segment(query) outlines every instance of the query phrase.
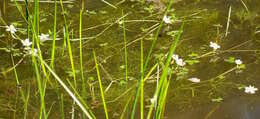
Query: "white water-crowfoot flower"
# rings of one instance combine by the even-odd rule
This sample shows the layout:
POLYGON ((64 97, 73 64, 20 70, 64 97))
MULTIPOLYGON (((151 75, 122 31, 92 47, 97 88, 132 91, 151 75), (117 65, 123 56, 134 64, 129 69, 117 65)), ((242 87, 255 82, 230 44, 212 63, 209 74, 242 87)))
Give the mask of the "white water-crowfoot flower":
POLYGON ((200 79, 195 77, 192 78, 186 79, 194 83, 199 83, 200 81, 200 79))
POLYGON ((30 55, 37 56, 38 50, 36 49, 32 49, 34 50, 31 49, 29 50, 28 51, 29 56, 30 55))
POLYGON ((157 102, 157 96, 154 96, 154 97, 150 99, 150 101, 152 104, 156 104, 157 102))
POLYGON ((172 57, 172 59, 176 60, 180 58, 179 57, 177 54, 173 54, 172 57))
POLYGON ((40 37, 39 35, 39 40, 43 42, 50 39, 49 36, 49 34, 45 34, 41 33, 40 37))
POLYGON ((243 63, 240 59, 236 59, 235 62, 235 64, 240 65, 243 63))
POLYGON ((248 85, 250 86, 245 87, 245 93, 251 94, 255 94, 255 92, 259 89, 254 87, 254 86, 248 85))
POLYGON ((26 47, 30 47, 28 46, 32 45, 32 41, 31 43, 28 38, 24 40, 21 40, 23 46, 26 47))
POLYGON ((182 66, 186 65, 186 63, 182 60, 184 59, 179 59, 175 60, 177 65, 182 66))
POLYGON ((11 26, 6 26, 6 31, 8 31, 12 34, 13 34, 18 31, 17 30, 13 25, 9 25, 11 26))
POLYGON ((167 24, 171 24, 172 22, 170 17, 165 15, 163 18, 163 21, 167 24))
POLYGON ((173 60, 174 58, 174 62, 175 61, 177 65, 182 66, 186 65, 186 63, 182 60, 184 59, 178 58, 180 57, 176 54, 173 54, 172 57, 173 60))
POLYGON ((216 43, 212 42, 211 41, 209 46, 215 50, 219 49, 220 47, 221 46, 216 43))

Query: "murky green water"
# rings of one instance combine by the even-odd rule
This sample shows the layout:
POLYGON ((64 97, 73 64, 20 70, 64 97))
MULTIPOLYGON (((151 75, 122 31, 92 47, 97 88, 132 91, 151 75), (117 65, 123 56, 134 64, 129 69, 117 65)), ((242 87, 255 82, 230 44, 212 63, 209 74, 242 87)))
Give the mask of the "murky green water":
MULTIPOLYGON (((174 11, 170 11, 168 15, 177 16, 172 24, 164 24, 158 38, 148 68, 152 68, 154 64, 159 63, 159 73, 162 69, 164 60, 162 60, 168 52, 173 39, 168 33, 179 29, 181 22, 185 20, 184 29, 175 53, 179 55, 187 64, 183 67, 173 68, 168 72, 173 74, 168 92, 164 117, 170 119, 258 119, 260 108, 260 94, 258 90, 253 94, 245 93, 245 87, 250 85, 260 89, 260 55, 260 2, 256 0, 182 0, 173 4, 174 11), (220 49, 214 50, 209 46, 212 41, 220 45, 220 49), (200 82, 196 83, 186 80, 193 77, 199 78, 200 82), (227 23, 230 6, 231 10, 228 32, 226 35, 227 23), (240 59, 243 65, 236 65, 234 59, 240 59)), ((107 103, 108 113, 111 118, 118 119, 124 113, 123 119, 130 118, 131 109, 136 91, 136 84, 140 78, 140 39, 144 39, 144 56, 146 57, 152 43, 151 39, 155 35, 156 29, 163 17, 162 11, 148 9, 152 3, 140 4, 139 2, 114 0, 107 1, 118 8, 115 9, 102 1, 86 1, 86 10, 83 16, 82 39, 83 37, 83 63, 85 79, 87 83, 84 101, 89 105, 98 119, 105 119, 92 50, 95 49, 100 68, 101 77, 107 103), (125 81, 124 56, 124 39, 122 25, 119 21, 122 16, 122 9, 125 14, 128 63, 128 81, 125 81)), ((1 70, 0 79, 0 119, 19 118, 25 118, 24 105, 20 91, 22 90, 29 96, 27 118, 39 118, 41 102, 34 69, 32 65, 32 59, 29 55, 24 56, 23 48, 20 40, 15 40, 6 30, 4 22, 0 22, 0 66, 1 70), (11 55, 13 53, 18 77, 21 85, 17 86, 11 55)), ((57 24, 57 37, 55 53, 55 72, 64 82, 73 80, 67 45, 63 39, 64 22, 60 5, 58 5, 57 24)), ((78 85, 78 90, 82 90, 82 83, 80 71, 79 40, 79 19, 80 1, 75 1, 71 3, 64 3, 71 41, 78 85)), ((73 101, 60 85, 54 86, 48 83, 45 96, 46 109, 49 113, 48 118, 52 119, 61 118, 61 96, 63 96, 63 108, 65 118, 71 118, 73 101)), ((20 30, 16 34, 22 39, 26 39, 26 23, 13 2, 6 0, 0 0, 1 16, 8 25, 13 24, 20 30)), ((52 35, 54 10, 54 4, 41 2, 40 7, 40 33, 52 35)), ((144 93, 146 114, 156 87, 157 71, 154 71, 145 84, 144 93)), ((52 41, 46 41, 41 43, 42 56, 50 64, 52 41)), ((75 106, 75 118, 80 119, 84 117, 79 107, 75 106)), ((33 14, 33 3, 29 3, 29 12, 33 14)), ((22 7, 25 13, 24 2, 18 2, 22 7)), ((139 106, 138 106, 136 118, 139 119, 139 106)), ((51 82, 56 83, 52 76, 51 82)))

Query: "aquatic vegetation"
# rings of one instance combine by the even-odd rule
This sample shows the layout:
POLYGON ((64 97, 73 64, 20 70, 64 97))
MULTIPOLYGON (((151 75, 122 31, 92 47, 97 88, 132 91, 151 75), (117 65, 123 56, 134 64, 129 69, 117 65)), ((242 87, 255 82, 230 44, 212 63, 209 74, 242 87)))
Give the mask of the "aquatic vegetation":
POLYGON ((37 56, 38 52, 38 50, 34 48, 35 49, 28 49, 28 54, 30 55, 37 56))
POLYGON ((29 118, 54 119, 59 118, 84 119, 88 118, 93 119, 114 118, 129 119, 159 119, 163 118, 180 119, 192 119, 202 119, 188 115, 193 112, 200 117, 210 117, 211 113, 196 113, 196 108, 214 112, 215 107, 206 107, 211 105, 224 103, 228 99, 238 95, 252 99, 247 94, 258 98, 260 50, 258 35, 259 28, 258 11, 251 6, 260 5, 259 1, 243 1, 239 4, 232 4, 239 1, 228 1, 228 3, 219 1, 158 0, 133 0, 129 1, 119 0, 106 1, 84 0, 79 1, 69 0, 40 1, 18 0, 12 1, 2 0, 0 3, 1 7, 0 30, 0 80, 4 82, 0 87, 0 117, 7 118, 29 118), (11 84, 5 86, 5 83, 11 84), (252 84, 248 86, 244 84, 252 84))

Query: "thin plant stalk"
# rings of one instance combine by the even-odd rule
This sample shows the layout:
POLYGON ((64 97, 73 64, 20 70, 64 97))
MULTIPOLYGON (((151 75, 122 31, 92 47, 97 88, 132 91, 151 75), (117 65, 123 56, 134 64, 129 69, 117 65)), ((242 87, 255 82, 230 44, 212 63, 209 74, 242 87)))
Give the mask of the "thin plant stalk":
MULTIPOLYGON (((125 22, 125 18, 123 17, 122 20, 123 29, 124 43, 124 52, 125 66, 125 79, 127 82, 128 78, 128 74, 127 69, 128 71, 127 57, 127 44, 126 37, 125 22)), ((124 12, 122 10, 122 17, 123 15, 124 16, 124 12)))
POLYGON ((158 108, 156 110, 155 115, 156 119, 160 119, 163 118, 163 114, 165 113, 163 113, 165 109, 166 99, 169 86, 170 82, 170 80, 166 80, 167 82, 165 86, 162 88, 165 89, 161 92, 163 92, 162 95, 158 96, 160 97, 159 100, 160 98, 159 103, 160 103, 158 108))
POLYGON ((53 35, 52 48, 51 61, 50 65, 53 69, 54 65, 55 52, 55 48, 56 34, 56 28, 57 24, 56 26, 57 18, 57 0, 55 0, 54 3, 54 18, 53 31, 53 35))
MULTIPOLYGON (((24 112, 23 110, 24 114, 24 119, 27 119, 28 109, 28 104, 30 96, 30 87, 29 85, 27 90, 28 90, 26 97, 25 96, 21 96, 25 98, 23 99, 24 101, 24 112)), ((20 92, 23 92, 21 89, 20 88, 20 92)), ((20 93, 22 94, 24 93, 20 93)))
MULTIPOLYGON (((76 89, 77 91, 77 84, 76 77, 76 73, 74 65, 73 55, 71 46, 70 41, 68 28, 66 20, 66 18, 65 14, 63 14, 64 26, 65 26, 64 31, 64 40, 66 40, 66 42, 69 54, 70 61, 72 73, 73 76, 74 86, 76 89)), ((74 110, 75 110, 74 108, 75 100, 73 100, 72 111, 72 119, 74 119, 74 110)), ((65 10, 64 9, 62 0, 60 0, 60 4, 62 9, 62 12, 65 13, 65 10)))
MULTIPOLYGON (((74 63, 72 50, 70 42, 69 33, 67 24, 65 14, 63 14, 65 30, 65 37, 69 53, 70 61, 72 70, 74 85, 74 87, 77 87, 76 74, 74 63)), ((60 3, 62 10, 63 13, 65 12, 63 5, 62 0, 60 0, 60 3)))
POLYGON ((65 119, 64 112, 64 103, 63 94, 62 93, 60 94, 61 102, 60 100, 61 105, 60 103, 61 113, 61 119, 65 119))
MULTIPOLYGON (((24 105, 24 119, 26 119, 27 113, 27 109, 28 103, 29 95, 28 93, 27 97, 25 97, 24 92, 20 87, 19 77, 18 76, 14 61, 13 54, 11 54, 11 59, 13 67, 13 69, 15 76, 16 81, 18 89, 20 92, 24 105)), ((16 113, 15 111, 14 113, 16 113)))
POLYGON ((126 103, 122 112, 120 116, 120 119, 124 119, 124 114, 126 113, 127 107, 128 107, 131 100, 131 99, 130 97, 127 101, 127 103, 126 103))
POLYGON ((225 37, 227 37, 230 23, 231 12, 232 10, 232 6, 229 7, 228 17, 227 24, 226 23, 226 28, 225 37))
POLYGON ((145 118, 144 117, 144 103, 143 105, 144 101, 144 81, 143 77, 144 79, 143 66, 143 39, 139 40, 141 41, 141 54, 140 52, 141 56, 140 60, 141 62, 140 61, 141 65, 141 80, 140 78, 141 82, 141 89, 140 92, 141 90, 140 103, 140 107, 141 119, 145 118))
POLYGON ((100 89, 101 97, 102 97, 102 101, 104 108, 106 119, 109 119, 108 113, 106 105, 105 96, 104 95, 103 88, 100 76, 98 64, 96 57, 95 51, 93 49, 93 54, 95 62, 97 75, 98 76, 98 80, 100 89))
MULTIPOLYGON (((32 60, 34 65, 36 76, 37 81, 40 94, 41 101, 40 118, 41 119, 43 117, 45 119, 47 119, 47 115, 45 107, 45 101, 44 97, 45 93, 45 89, 46 85, 42 85, 42 79, 41 81, 40 71, 38 67, 38 64, 36 60, 34 55, 32 55, 32 60)), ((32 50, 32 54, 35 54, 34 48, 35 42, 39 51, 38 55, 39 54, 40 54, 39 56, 41 57, 40 49, 39 45, 39 41, 38 37, 39 33, 39 4, 38 0, 35 0, 34 5, 34 18, 32 29, 33 27, 33 37, 32 50)), ((42 68, 44 71, 45 73, 44 67, 44 65, 42 68)))
POLYGON ((80 44, 80 70, 81 74, 82 88, 82 94, 83 98, 84 98, 88 97, 86 95, 87 90, 86 92, 86 84, 84 75, 83 62, 83 56, 82 41, 82 15, 84 11, 84 0, 82 2, 82 7, 80 11, 80 17, 79 32, 79 36, 80 42, 79 40, 80 44))

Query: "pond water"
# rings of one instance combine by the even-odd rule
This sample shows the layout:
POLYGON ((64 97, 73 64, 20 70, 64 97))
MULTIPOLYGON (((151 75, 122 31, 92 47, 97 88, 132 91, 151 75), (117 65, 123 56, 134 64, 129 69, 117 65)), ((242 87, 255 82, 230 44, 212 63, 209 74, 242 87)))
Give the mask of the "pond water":
MULTIPOLYGON (((173 58, 167 71, 167 80, 169 84, 166 93, 166 100, 163 104, 163 113, 160 117, 156 117, 156 112, 159 108, 159 104, 153 109, 151 118, 180 119, 259 119, 260 103, 260 15, 260 0, 176 0, 164 16, 169 1, 163 0, 162 5, 157 2, 137 0, 67 0, 63 1, 64 11, 61 6, 60 1, 57 2, 56 34, 53 33, 54 21, 54 1, 46 0, 39 1, 39 39, 34 37, 36 27, 32 27, 28 35, 26 17, 26 3, 22 0, 16 1, 0 0, 0 69, 0 119, 21 118, 47 118, 53 119, 62 118, 69 118, 82 119, 87 118, 82 110, 68 92, 60 83, 54 75, 58 76, 65 84, 83 103, 87 105, 97 119, 106 118, 103 102, 105 99, 108 117, 116 119, 130 119, 141 74, 141 62, 145 63, 148 53, 153 41, 157 39, 144 75, 151 73, 144 83, 143 104, 144 119, 148 114, 149 108, 154 102, 153 98, 157 88, 159 79, 166 66, 166 58, 172 44, 176 41, 182 22, 184 25, 180 39, 176 47, 173 58), (31 50, 26 49, 32 47, 29 42, 28 48, 23 42, 28 37, 31 42, 33 38, 40 40, 37 53, 41 50, 41 55, 36 53, 36 57, 41 57, 49 66, 53 61, 52 72, 39 60, 34 61, 31 50), (80 10, 83 3, 85 8, 82 15, 82 54, 80 54, 80 10), (7 30, 11 23, 17 30, 14 34, 7 30), (100 75, 97 74, 95 59, 93 55, 93 49, 95 52, 100 75), (53 51, 53 35, 56 35, 55 48, 53 51), (141 53, 143 47, 143 60, 141 60, 141 53), (51 58, 54 50, 56 57, 51 58), (69 35, 70 45, 66 40, 69 35), (125 57, 127 51, 127 66, 125 57), (159 28, 158 36, 155 34, 159 28), (66 26, 68 30, 66 35, 66 26), (38 66, 38 75, 36 70, 38 66)), ((34 2, 28 0, 28 12, 33 18, 34 8, 34 2)), ((133 118, 140 119, 140 101, 138 96, 135 116, 133 118)))

